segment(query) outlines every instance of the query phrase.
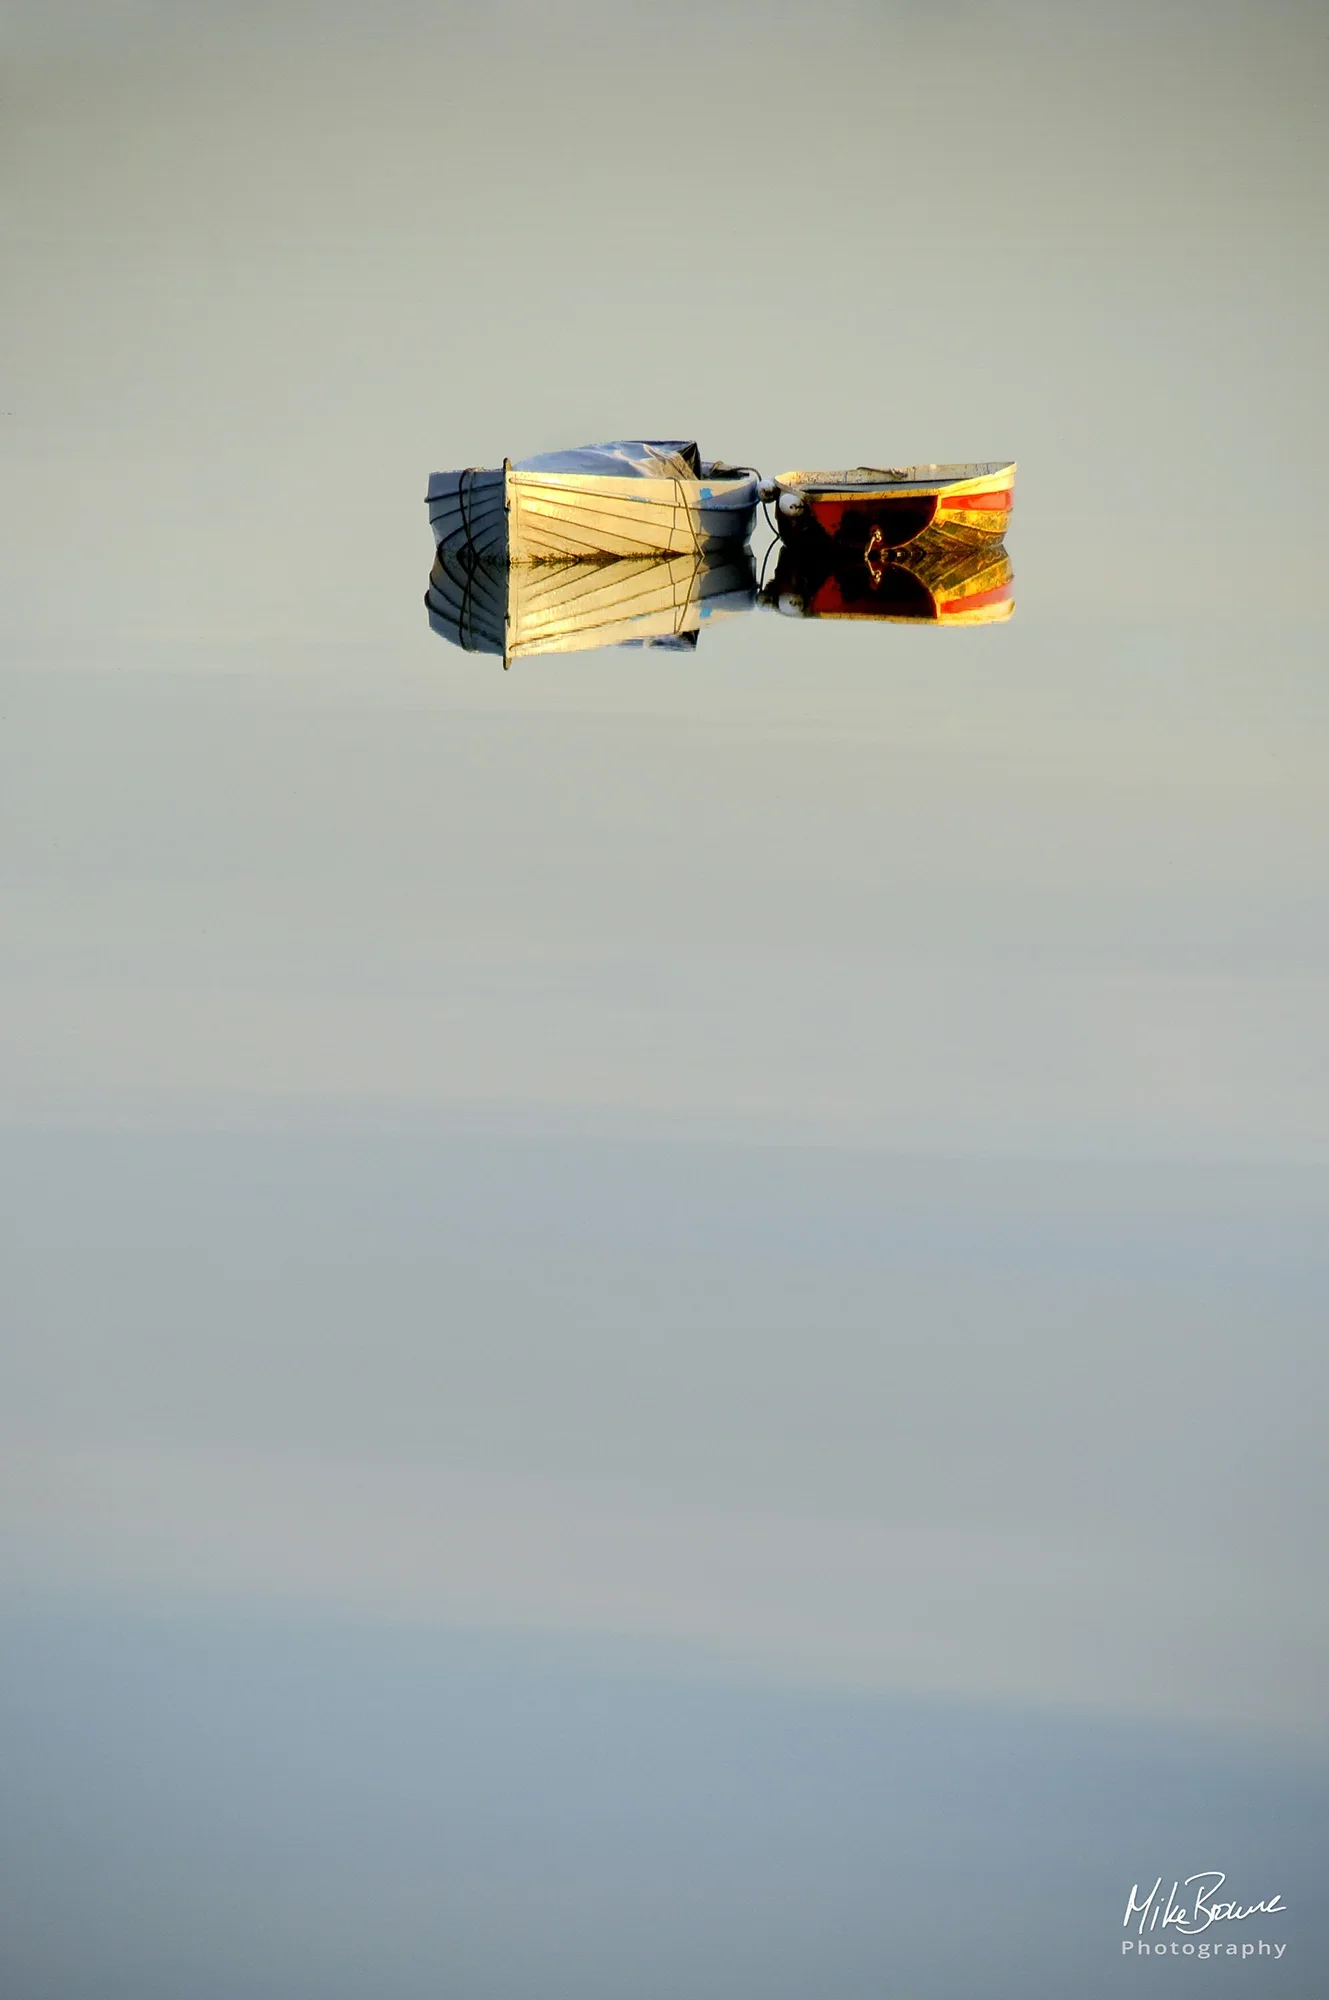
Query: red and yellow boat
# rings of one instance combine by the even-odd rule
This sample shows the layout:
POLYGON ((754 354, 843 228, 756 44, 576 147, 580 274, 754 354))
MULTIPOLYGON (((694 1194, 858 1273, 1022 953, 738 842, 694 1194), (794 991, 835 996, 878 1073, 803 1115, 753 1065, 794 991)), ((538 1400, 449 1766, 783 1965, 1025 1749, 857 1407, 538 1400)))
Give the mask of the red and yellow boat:
POLYGON ((762 498, 775 504, 775 518, 781 538, 792 541, 808 536, 824 538, 846 553, 916 546, 979 548, 1002 541, 1008 526, 1013 503, 1016 463, 995 461, 889 467, 860 466, 840 471, 789 471, 763 483, 762 498))
POLYGON ((1014 609, 1014 581, 1011 560, 1000 543, 982 549, 910 547, 892 557, 867 551, 856 555, 837 549, 819 536, 782 545, 773 578, 761 591, 759 602, 792 617, 967 625, 990 624, 1010 617, 1014 609))

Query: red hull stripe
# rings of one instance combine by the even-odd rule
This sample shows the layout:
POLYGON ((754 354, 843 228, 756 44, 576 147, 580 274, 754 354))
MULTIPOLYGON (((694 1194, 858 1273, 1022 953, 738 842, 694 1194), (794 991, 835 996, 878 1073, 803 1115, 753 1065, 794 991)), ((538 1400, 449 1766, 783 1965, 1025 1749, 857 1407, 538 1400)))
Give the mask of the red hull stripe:
POLYGON ((834 499, 817 498, 810 502, 809 511, 814 521, 833 539, 838 536, 847 518, 880 525, 890 547, 914 539, 936 516, 937 502, 935 496, 871 496, 866 498, 834 499))
POLYGON ((938 611, 941 615, 957 612, 977 609, 1006 601, 1013 595, 1013 579, 989 590, 962 597, 938 601, 938 611))
POLYGON ((835 615, 844 611, 845 607, 842 593, 837 580, 831 576, 820 586, 811 599, 808 608, 812 615, 835 615))
POLYGON ((1001 491, 991 491, 961 495, 942 495, 939 502, 940 507, 949 509, 982 510, 1009 509, 1013 503, 1013 494, 1011 488, 1001 491))

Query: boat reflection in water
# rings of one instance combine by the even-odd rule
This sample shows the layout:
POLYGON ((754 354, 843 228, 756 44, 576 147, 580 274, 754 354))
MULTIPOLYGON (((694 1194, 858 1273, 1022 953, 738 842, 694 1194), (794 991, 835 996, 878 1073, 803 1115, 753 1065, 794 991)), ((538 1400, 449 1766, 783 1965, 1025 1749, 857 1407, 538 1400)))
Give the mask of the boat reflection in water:
POLYGON ((987 624, 1008 618, 1014 610, 1014 583, 1011 561, 1001 543, 975 549, 912 546, 889 552, 871 543, 859 554, 841 549, 822 536, 780 544, 774 576, 761 587, 760 602, 789 616, 966 625, 987 624))
POLYGON ((1011 560, 1000 543, 981 550, 927 547, 849 552, 820 537, 773 544, 774 572, 758 590, 751 553, 744 547, 671 557, 517 565, 491 564, 444 548, 437 551, 425 598, 432 629, 464 651, 498 657, 506 669, 514 659, 616 646, 692 649, 706 624, 762 605, 792 617, 964 625, 990 624, 1010 617, 1015 605, 1011 560))
POLYGON ((654 558, 509 565, 488 563, 442 548, 437 551, 425 599, 432 629, 463 650, 501 657, 505 670, 515 658, 628 645, 691 649, 705 623, 750 609, 756 600, 756 579, 749 549, 732 542, 720 550, 654 558))

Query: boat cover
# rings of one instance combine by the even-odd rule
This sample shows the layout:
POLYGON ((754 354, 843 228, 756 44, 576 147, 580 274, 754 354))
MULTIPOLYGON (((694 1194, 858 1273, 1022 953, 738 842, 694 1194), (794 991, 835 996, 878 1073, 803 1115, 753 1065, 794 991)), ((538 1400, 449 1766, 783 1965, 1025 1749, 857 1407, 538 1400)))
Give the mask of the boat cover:
POLYGON ((600 477, 659 477, 695 479, 701 477, 701 463, 695 441, 668 440, 664 441, 620 440, 534 456, 514 463, 513 470, 554 473, 569 473, 600 477))

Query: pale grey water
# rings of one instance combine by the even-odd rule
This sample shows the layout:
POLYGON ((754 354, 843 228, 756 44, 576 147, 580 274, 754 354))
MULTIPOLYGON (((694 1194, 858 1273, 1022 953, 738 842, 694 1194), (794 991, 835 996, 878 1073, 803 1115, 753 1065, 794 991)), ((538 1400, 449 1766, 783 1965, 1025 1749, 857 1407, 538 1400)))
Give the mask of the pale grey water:
POLYGON ((1324 1990, 1324 1357, 1329 1090, 1324 1055, 1329 726, 1318 502, 1325 443, 1325 22, 1315 8, 1129 7, 1069 24, 1050 6, 600 9, 555 9, 48 10, 6 27, 3 655, 0 671, 0 1437, 3 1441, 0 1988, 7 1997, 331 1995, 1104 1995, 1156 1982, 1306 2000, 1324 1990), (762 611, 704 632, 696 653, 604 652, 514 665, 464 657, 426 629, 428 470, 640 429, 762 465, 1017 454, 1014 621, 974 632, 797 624, 762 611), (1288 1944, 1282 1961, 1122 1963, 1128 1889, 1214 1866, 1244 1902, 1281 1891, 1289 1914, 1231 1928, 1288 1944))

